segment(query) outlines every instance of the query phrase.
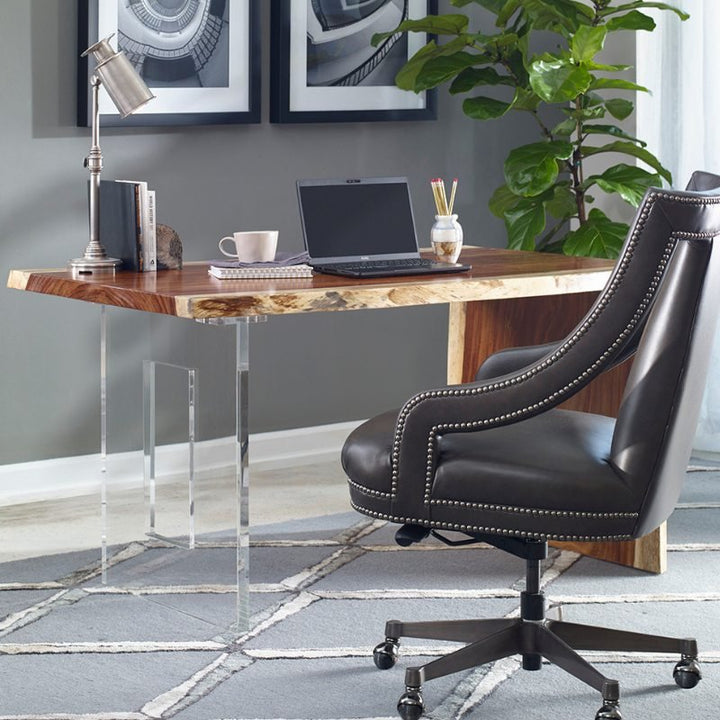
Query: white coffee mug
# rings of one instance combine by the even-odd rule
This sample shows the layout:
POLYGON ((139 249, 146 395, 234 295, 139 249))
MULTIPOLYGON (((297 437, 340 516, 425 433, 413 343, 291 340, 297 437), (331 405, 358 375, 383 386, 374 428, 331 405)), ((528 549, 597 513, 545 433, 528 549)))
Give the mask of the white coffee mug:
POLYGON ((219 249, 225 255, 240 262, 269 262, 274 260, 276 255, 278 237, 279 231, 248 231, 246 232, 234 232, 232 236, 223 237, 219 242, 219 249), (222 245, 227 241, 234 243, 232 252, 227 250, 222 245))

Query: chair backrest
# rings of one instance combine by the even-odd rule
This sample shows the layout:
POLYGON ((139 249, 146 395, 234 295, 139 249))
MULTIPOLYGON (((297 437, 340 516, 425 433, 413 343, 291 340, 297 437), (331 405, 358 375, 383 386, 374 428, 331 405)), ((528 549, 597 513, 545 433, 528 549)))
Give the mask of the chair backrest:
POLYGON ((655 275, 648 284, 647 298, 637 310, 643 317, 644 328, 634 359, 615 427, 610 462, 637 494, 640 504, 636 537, 660 525, 671 513, 678 499, 691 449, 701 403, 720 302, 720 249, 715 239, 720 233, 720 195, 688 192, 650 190, 637 215, 615 273, 637 264, 654 270, 655 275))

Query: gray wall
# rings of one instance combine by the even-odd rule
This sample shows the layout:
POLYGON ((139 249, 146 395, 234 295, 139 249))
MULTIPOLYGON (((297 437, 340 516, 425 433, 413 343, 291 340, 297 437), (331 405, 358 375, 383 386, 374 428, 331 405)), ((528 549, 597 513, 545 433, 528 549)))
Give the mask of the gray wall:
MULTIPOLYGON (((433 216, 428 181, 433 175, 462 179, 456 205, 469 243, 504 246, 504 228, 486 209, 490 193, 502 180, 502 162, 509 148, 536 135, 530 120, 516 117, 492 123, 473 122, 462 115, 458 100, 441 90, 437 122, 281 126, 268 123, 269 3, 263 1, 263 119, 262 124, 103 131, 104 177, 146 179, 157 192, 159 221, 173 226, 182 237, 187 261, 216 257, 216 239, 233 230, 263 226, 279 229, 281 250, 302 249, 293 181, 299 177, 361 175, 408 175, 411 183, 421 244, 425 241, 433 216)), ((76 7, 74 0, 1 0, 0 5, 0 102, 0 277, 11 268, 60 267, 83 251, 86 241, 86 173, 81 163, 88 150, 89 130, 75 127, 76 7)), ((440 306, 393 311, 320 314, 274 318, 251 329, 251 432, 257 432, 359 419, 402 402, 411 392, 444 382, 447 311, 440 306)), ((0 464, 98 452, 98 308, 88 304, 0 288, 0 464)), ((119 321, 125 352, 120 362, 136 363, 125 375, 134 379, 119 406, 124 416, 114 449, 138 448, 141 392, 137 367, 141 346, 139 313, 129 313, 119 321)), ((224 351, 222 342, 209 353, 224 351)))

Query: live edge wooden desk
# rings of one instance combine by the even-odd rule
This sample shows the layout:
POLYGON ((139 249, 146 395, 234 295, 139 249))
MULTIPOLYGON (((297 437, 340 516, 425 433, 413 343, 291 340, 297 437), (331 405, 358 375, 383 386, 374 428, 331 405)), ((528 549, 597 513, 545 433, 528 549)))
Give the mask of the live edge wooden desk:
MULTIPOLYGON (((479 363, 489 354, 501 348, 562 339, 585 313, 610 275, 611 261, 496 249, 465 248, 461 260, 472 265, 471 272, 455 275, 356 280, 318 274, 309 279, 221 280, 208 276, 206 263, 188 263, 183 270, 152 273, 120 272, 116 274, 75 275, 68 271, 46 270, 12 270, 8 282, 10 288, 207 322, 236 322, 247 340, 247 322, 258 317, 284 314, 390 308, 440 303, 449 305, 448 365, 447 380, 452 384, 471 380, 479 363)), ((665 526, 637 541, 601 543, 564 543, 564 547, 607 560, 657 573, 665 570, 665 526)), ((564 406, 615 416, 627 371, 623 366, 602 376, 564 406)), ((246 458, 238 461, 241 485, 246 467, 246 458)), ((247 353, 239 373, 247 380, 247 353)), ((237 430, 240 443, 246 439, 247 428, 237 430)), ((246 391, 238 401, 247 407, 246 391)), ((238 335, 238 349, 242 352, 243 337, 238 335)))

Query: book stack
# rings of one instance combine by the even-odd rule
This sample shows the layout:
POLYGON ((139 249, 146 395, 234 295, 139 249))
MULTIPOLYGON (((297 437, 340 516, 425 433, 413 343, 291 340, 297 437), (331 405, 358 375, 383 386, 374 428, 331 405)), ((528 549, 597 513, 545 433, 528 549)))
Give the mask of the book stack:
POLYGON ((283 252, 277 252, 275 260, 268 262, 262 262, 246 263, 237 261, 213 260, 208 271, 210 275, 222 279, 251 279, 274 278, 300 278, 312 276, 312 268, 308 263, 307 253, 294 254, 283 252))
POLYGON ((122 259, 122 269, 144 272, 157 270, 156 220, 155 207, 155 191, 149 189, 146 181, 100 180, 100 241, 110 257, 122 259))

